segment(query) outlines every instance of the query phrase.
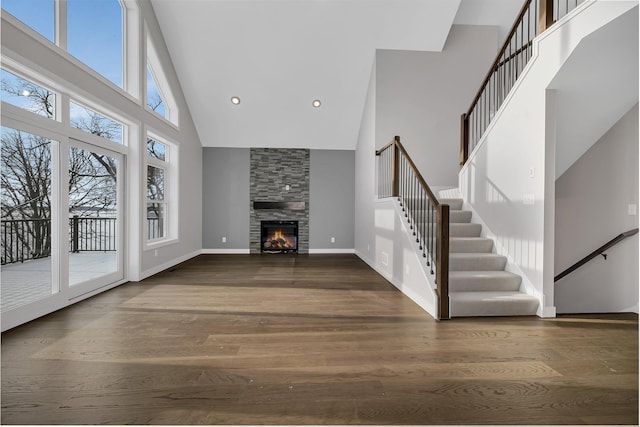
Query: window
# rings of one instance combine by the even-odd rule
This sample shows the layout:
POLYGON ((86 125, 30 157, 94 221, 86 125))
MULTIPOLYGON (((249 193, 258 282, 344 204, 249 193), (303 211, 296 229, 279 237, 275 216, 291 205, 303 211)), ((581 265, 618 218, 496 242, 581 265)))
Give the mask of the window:
POLYGON ((50 41, 54 43, 54 0, 2 0, 1 4, 2 8, 50 41))
POLYGON ((170 150, 168 144, 162 143, 156 139, 149 136, 146 143, 147 161, 147 173, 146 180, 147 184, 146 197, 146 217, 147 241, 158 241, 172 237, 169 231, 170 217, 169 200, 167 192, 168 188, 168 179, 170 179, 170 150))
POLYGON ((65 8, 53 0, 2 0, 2 8, 50 41, 59 45, 72 55, 121 88, 123 88, 123 8, 119 0, 66 0, 66 20, 57 20, 55 10, 57 6, 62 12, 65 8), (66 40, 66 46, 60 44, 59 40, 54 40, 54 29, 57 25, 61 39, 66 40))
POLYGON ((119 144, 123 144, 123 125, 120 123, 84 106, 72 101, 70 103, 70 120, 71 126, 97 136, 101 137, 119 144))
POLYGON ((146 37, 147 55, 146 80, 146 103, 148 108, 177 126, 179 125, 178 120, 179 115, 178 108, 169 83, 156 50, 149 36, 146 37))
POLYGON ((148 64, 147 66, 147 96, 146 101, 149 108, 161 116, 166 118, 165 102, 161 94, 158 89, 155 79, 148 64))
POLYGON ((52 249, 56 242, 52 242, 56 235, 52 231, 52 214, 57 206, 57 199, 53 197, 52 184, 53 169, 52 154, 53 141, 45 137, 1 126, 1 159, 0 166, 2 186, 1 197, 1 218, 0 223, 2 279, 0 289, 2 294, 1 309, 3 313, 18 307, 49 297, 58 291, 52 272, 52 249))
POLYGON ((2 69, 0 72, 2 101, 3 101, 36 114, 53 119, 55 115, 55 94, 51 91, 2 69))
POLYGON ((123 88, 123 49, 122 6, 118 0, 67 0, 67 51, 118 86, 123 88))

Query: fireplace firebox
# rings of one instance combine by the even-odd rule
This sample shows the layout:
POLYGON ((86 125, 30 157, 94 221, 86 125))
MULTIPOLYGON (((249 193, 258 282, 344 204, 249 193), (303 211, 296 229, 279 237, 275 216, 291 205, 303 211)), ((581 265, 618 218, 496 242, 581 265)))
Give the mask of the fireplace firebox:
POLYGON ((298 221, 261 221, 261 253, 298 253, 298 221))

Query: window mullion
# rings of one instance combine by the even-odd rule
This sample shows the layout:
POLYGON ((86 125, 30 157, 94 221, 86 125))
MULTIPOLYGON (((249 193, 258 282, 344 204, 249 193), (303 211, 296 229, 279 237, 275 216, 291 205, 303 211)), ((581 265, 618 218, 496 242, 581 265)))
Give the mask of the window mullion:
POLYGON ((55 44, 65 51, 67 50, 67 0, 54 0, 54 36, 55 44))

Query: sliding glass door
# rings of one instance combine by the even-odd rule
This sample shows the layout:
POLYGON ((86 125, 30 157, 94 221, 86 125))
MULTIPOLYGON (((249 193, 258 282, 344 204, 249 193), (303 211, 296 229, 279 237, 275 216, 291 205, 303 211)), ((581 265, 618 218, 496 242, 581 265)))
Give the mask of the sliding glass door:
POLYGON ((48 312, 47 307, 56 309, 81 296, 124 279, 123 234, 124 230, 123 199, 124 158, 121 153, 74 139, 61 137, 57 140, 40 135, 37 130, 30 132, 6 126, 1 128, 1 177, 2 181, 0 234, 1 242, 0 252, 1 266, 0 297, 2 314, 24 318, 30 312, 48 312))
POLYGON ((77 296, 110 284, 123 278, 123 249, 122 182, 123 160, 120 154, 71 139, 68 151, 68 234, 69 238, 68 261, 68 282, 72 296, 77 296))
POLYGON ((59 291, 59 284, 57 278, 57 254, 52 249, 58 245, 57 234, 53 232, 58 222, 56 216, 58 200, 53 195, 55 183, 53 178, 57 175, 57 162, 54 161, 57 153, 58 143, 40 135, 2 126, 1 131, 1 212, 0 229, 1 245, 0 254, 1 262, 0 271, 2 276, 0 290, 2 312, 18 308, 51 296, 59 291))

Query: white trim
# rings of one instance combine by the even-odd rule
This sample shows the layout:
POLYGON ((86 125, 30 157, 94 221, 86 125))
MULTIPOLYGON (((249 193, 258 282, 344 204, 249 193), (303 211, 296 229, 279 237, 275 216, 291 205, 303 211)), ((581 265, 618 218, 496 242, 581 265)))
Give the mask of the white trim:
POLYGON ((183 262, 184 262, 201 254, 201 250, 197 250, 159 265, 153 267, 140 273, 136 279, 129 279, 133 282, 138 282, 143 280, 153 275, 157 274, 183 262))
POLYGON ((199 252, 202 254, 250 254, 250 249, 246 248, 248 249, 203 249, 199 252))
POLYGON ((354 254, 358 257, 370 267, 375 270, 374 262, 360 251, 356 249, 354 250, 354 254))
POLYGON ((355 249, 351 248, 345 248, 341 249, 309 249, 308 252, 310 254, 354 254, 356 253, 355 249))

